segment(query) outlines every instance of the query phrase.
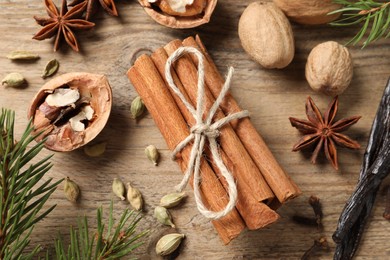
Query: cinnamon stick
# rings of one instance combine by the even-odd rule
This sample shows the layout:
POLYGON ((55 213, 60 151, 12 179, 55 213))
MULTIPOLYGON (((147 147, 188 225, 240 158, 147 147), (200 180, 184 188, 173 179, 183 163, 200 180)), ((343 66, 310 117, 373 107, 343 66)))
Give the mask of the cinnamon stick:
MULTIPOLYGON (((240 214, 243 218, 246 224, 249 229, 259 229, 276 221, 279 217, 277 213, 272 210, 265 204, 256 200, 248 186, 239 175, 238 177, 235 170, 233 174, 236 180, 238 197, 236 206, 240 214)), ((162 48, 158 48, 151 56, 152 59, 167 85, 165 75, 165 67, 168 57, 167 52, 162 48)), ((168 87, 178 107, 186 121, 191 126, 195 126, 196 121, 192 115, 187 109, 179 97, 168 87)), ((191 101, 176 73, 172 70, 172 77, 176 85, 181 92, 190 103, 195 106, 191 101)), ((212 164, 211 165, 225 189, 227 191, 227 183, 216 165, 212 164)), ((224 164, 230 169, 234 169, 233 164, 222 149, 220 152, 224 164)), ((206 149, 205 153, 211 158, 211 153, 209 149, 206 149)))
MULTIPOLYGON (((142 98, 145 104, 161 132, 170 150, 172 150, 185 138, 189 135, 189 130, 177 106, 159 73, 150 57, 146 55, 142 55, 136 61, 133 67, 128 70, 128 77, 142 98)), ((218 211, 224 208, 228 201, 227 193, 226 192, 210 167, 204 159, 202 159, 200 171, 202 180, 200 187, 203 201, 210 210, 218 211)), ((245 227, 244 223, 236 209, 221 219, 212 221, 214 226, 224 243, 226 244, 239 235, 245 227)), ((191 147, 187 146, 180 153, 181 157, 176 159, 182 171, 185 172, 189 159, 191 147)))
MULTIPOLYGON (((244 118, 242 119, 230 122, 231 125, 262 174, 280 202, 283 203, 301 194, 300 188, 296 185, 278 163, 266 144, 251 122, 249 118, 244 118)), ((183 45, 194 47, 201 51, 205 57, 204 63, 205 75, 205 82, 215 99, 219 94, 224 81, 217 68, 198 35, 197 35, 195 41, 193 37, 189 37, 183 41, 183 45)), ((238 104, 229 92, 221 104, 221 108, 225 114, 229 114, 242 111, 238 104)), ((197 63, 196 58, 193 57, 193 62, 197 63)))
MULTIPOLYGON (((247 186, 255 198, 259 202, 270 202, 275 197, 265 180, 247 152, 245 148, 236 134, 229 124, 228 124, 220 129, 219 141, 221 148, 226 154, 231 161, 233 167, 228 169, 247 186)), ((196 104, 197 96, 197 86, 198 76, 197 69, 191 59, 188 55, 184 55, 171 66, 173 67, 191 101, 196 104)), ((205 107, 205 111, 209 111, 215 100, 210 91, 205 87, 204 103, 205 107)), ((182 45, 180 40, 174 40, 166 45, 164 48, 169 56, 182 45)), ((214 120, 223 119, 225 116, 222 111, 218 110, 214 116, 214 120)))

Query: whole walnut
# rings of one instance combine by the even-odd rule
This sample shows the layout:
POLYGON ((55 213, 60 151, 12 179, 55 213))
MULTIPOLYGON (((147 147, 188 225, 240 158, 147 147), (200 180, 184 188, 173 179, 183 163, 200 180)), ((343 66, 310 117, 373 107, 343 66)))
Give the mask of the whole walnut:
POLYGON ((342 5, 334 3, 333 0, 273 0, 276 5, 283 11, 290 20, 302 24, 313 25, 324 24, 328 23, 337 19, 342 13, 338 13, 330 15, 327 14, 331 12, 341 8, 342 5))
POLYGON ((341 94, 349 85, 352 79, 353 73, 353 64, 351 55, 347 48, 333 41, 329 41, 320 44, 313 48, 309 55, 306 65, 306 70, 305 72, 307 81, 313 90, 321 92, 331 96, 335 96, 341 94))

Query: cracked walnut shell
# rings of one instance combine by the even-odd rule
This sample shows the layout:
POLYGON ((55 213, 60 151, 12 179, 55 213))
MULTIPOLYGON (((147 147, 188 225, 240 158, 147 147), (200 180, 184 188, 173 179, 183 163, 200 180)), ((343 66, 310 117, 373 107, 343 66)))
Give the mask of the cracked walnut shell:
POLYGON ((43 132, 36 140, 39 141, 46 137, 45 147, 51 150, 63 152, 76 149, 86 144, 95 138, 101 131, 104 127, 110 115, 112 104, 112 91, 106 76, 103 75, 78 72, 76 73, 70 73, 59 76, 49 81, 38 91, 33 100, 28 112, 28 116, 32 121, 36 133, 43 132))
POLYGON ((153 1, 149 0, 138 0, 138 1, 148 15, 154 20, 160 24, 172 28, 180 29, 189 28, 193 28, 209 22, 212 14, 214 10, 218 0, 194 0, 192 4, 186 6, 186 12, 179 12, 175 8, 171 8, 168 3, 170 1, 162 0, 153 1))

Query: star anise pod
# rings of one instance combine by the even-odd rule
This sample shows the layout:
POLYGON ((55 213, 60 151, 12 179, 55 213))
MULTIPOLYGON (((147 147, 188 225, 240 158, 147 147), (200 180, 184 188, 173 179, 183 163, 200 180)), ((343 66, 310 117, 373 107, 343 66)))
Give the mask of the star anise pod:
POLYGON ((99 1, 100 5, 111 15, 116 16, 118 16, 118 14, 114 1, 115 0, 74 0, 68 5, 72 6, 76 5, 80 3, 85 2, 87 3, 86 16, 86 20, 90 20, 92 16, 96 11, 97 7, 97 2, 99 1))
POLYGON ((52 0, 44 0, 47 12, 49 16, 48 18, 43 18, 34 16, 34 18, 39 25, 44 27, 32 38, 38 40, 42 40, 50 38, 55 36, 54 51, 58 50, 62 38, 64 38, 68 45, 72 47, 72 50, 79 51, 78 43, 74 34, 71 30, 81 30, 88 29, 92 28, 95 24, 80 18, 87 7, 85 2, 78 4, 68 11, 67 6, 66 0, 62 0, 62 4, 60 12, 52 0))
POLYGON ((360 148, 359 143, 340 133, 348 129, 352 125, 356 123, 362 116, 354 116, 339 120, 335 122, 334 121, 338 108, 338 99, 337 95, 329 105, 324 118, 312 99, 308 96, 306 103, 306 112, 308 120, 304 120, 290 117, 290 121, 293 127, 295 127, 305 135, 293 146, 293 151, 298 151, 315 144, 316 146, 311 158, 311 162, 314 164, 322 147, 324 147, 326 157, 331 163, 333 167, 337 170, 338 166, 337 153, 336 144, 349 148, 354 149, 360 148))

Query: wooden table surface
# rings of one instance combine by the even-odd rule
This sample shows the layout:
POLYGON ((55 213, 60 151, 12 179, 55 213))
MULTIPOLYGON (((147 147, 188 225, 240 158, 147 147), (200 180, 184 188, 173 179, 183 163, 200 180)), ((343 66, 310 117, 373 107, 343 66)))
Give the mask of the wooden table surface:
MULTIPOLYGON (((155 259, 154 246, 157 237, 167 229, 156 222, 152 215, 154 206, 158 204, 160 197, 171 191, 181 179, 182 175, 176 163, 170 160, 170 152, 149 114, 137 122, 130 118, 130 104, 136 94, 125 73, 139 55, 164 45, 174 39, 199 34, 221 71, 225 73, 229 64, 235 67, 235 72, 232 93, 243 107, 251 111, 251 120, 261 134, 280 163, 289 173, 303 191, 302 196, 282 207, 279 212, 282 217, 280 221, 262 230, 244 232, 227 246, 223 245, 209 221, 197 212, 191 188, 187 188, 189 198, 182 207, 171 211, 179 232, 184 233, 186 237, 178 259, 299 259, 321 234, 314 228, 299 226, 291 221, 290 217, 296 213, 312 214, 307 202, 309 195, 317 195, 323 203, 325 234, 331 246, 331 252, 318 254, 316 258, 331 259, 335 245, 330 237, 335 229, 339 215, 356 184, 364 150, 372 122, 390 71, 390 40, 381 40, 364 49, 360 45, 350 48, 354 61, 354 77, 350 86, 340 98, 339 117, 362 115, 362 119, 346 133, 359 141, 363 148, 358 151, 339 149, 340 171, 334 171, 322 154, 317 165, 312 165, 309 160, 310 152, 292 153, 291 148, 300 136, 297 130, 290 126, 288 116, 304 118, 304 104, 307 96, 311 95, 322 111, 326 108, 330 98, 312 91, 305 80, 304 69, 308 54, 314 46, 324 41, 333 40, 344 43, 353 36, 357 28, 333 28, 326 26, 313 27, 293 25, 296 47, 295 58, 287 68, 280 70, 265 70, 249 58, 241 47, 237 32, 238 19, 250 1, 238 0, 228 0, 220 1, 209 24, 191 30, 177 30, 163 27, 152 20, 136 1, 116 1, 120 18, 111 17, 102 11, 95 17, 96 27, 91 31, 77 33, 82 52, 76 53, 64 45, 58 52, 53 52, 52 40, 38 41, 30 39, 40 28, 33 19, 34 15, 46 16, 42 0, 0 0, 0 78, 11 72, 22 72, 28 81, 28 87, 23 89, 0 88, 0 106, 16 110, 16 131, 20 136, 27 122, 26 114, 32 97, 46 81, 40 77, 44 66, 50 59, 57 58, 61 65, 57 75, 69 72, 93 72, 107 75, 113 90, 114 104, 108 124, 95 141, 107 141, 108 145, 104 157, 90 158, 80 150, 68 153, 56 153, 52 160, 54 167, 45 177, 57 180, 68 176, 78 183, 82 191, 81 201, 75 205, 64 199, 62 184, 48 201, 47 206, 57 204, 55 210, 34 228, 31 244, 52 248, 57 233, 68 234, 70 226, 76 224, 77 216, 88 215, 93 226, 97 208, 101 205, 106 209, 113 197, 116 217, 129 205, 114 198, 110 188, 113 178, 118 177, 127 182, 131 181, 142 191, 146 204, 144 215, 140 228, 149 229, 150 233, 142 247, 135 254, 142 259, 155 259), (34 63, 13 63, 4 56, 16 49, 31 50, 42 57, 34 63), (162 160, 158 167, 154 167, 144 156, 144 148, 150 144, 156 145, 161 150, 162 160)), ((385 201, 384 195, 379 195, 360 247, 356 259, 384 259, 390 257, 390 223, 382 217, 385 201)), ((45 149, 39 157, 53 153, 45 149)))

